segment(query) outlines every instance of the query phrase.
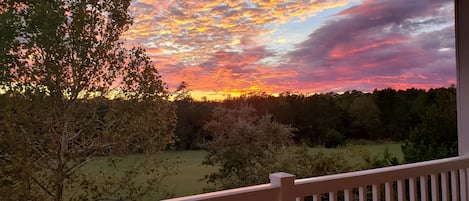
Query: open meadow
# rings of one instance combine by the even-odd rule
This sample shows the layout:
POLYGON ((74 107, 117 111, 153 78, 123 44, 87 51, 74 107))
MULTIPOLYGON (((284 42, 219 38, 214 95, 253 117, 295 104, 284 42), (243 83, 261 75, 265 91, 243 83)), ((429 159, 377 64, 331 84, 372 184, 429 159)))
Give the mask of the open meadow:
MULTIPOLYGON (((189 150, 187 151, 166 151, 161 153, 160 157, 174 163, 178 164, 175 170, 177 170, 177 174, 166 177, 162 182, 161 189, 167 192, 169 192, 171 197, 177 197, 201 193, 208 185, 204 180, 204 176, 217 170, 216 167, 203 165, 202 162, 208 152, 201 150, 189 150)), ((369 153, 371 156, 384 153, 385 147, 388 147, 389 153, 398 158, 401 163, 403 159, 403 154, 401 150, 401 143, 395 143, 375 144, 367 143, 365 144, 356 144, 350 145, 345 148, 330 149, 321 147, 311 148, 310 147, 311 153, 323 152, 326 153, 332 153, 338 151, 338 149, 347 149, 360 150, 369 153)), ((130 155, 120 157, 119 168, 106 168, 107 164, 106 159, 103 158, 92 161, 81 169, 89 175, 98 174, 98 172, 103 170, 109 173, 117 173, 125 171, 125 167, 129 167, 137 162, 142 157, 139 155, 130 155)), ((158 197, 157 199, 168 196, 166 195, 151 195, 152 198, 158 197)), ((149 200, 155 200, 150 198, 149 198, 149 200)))

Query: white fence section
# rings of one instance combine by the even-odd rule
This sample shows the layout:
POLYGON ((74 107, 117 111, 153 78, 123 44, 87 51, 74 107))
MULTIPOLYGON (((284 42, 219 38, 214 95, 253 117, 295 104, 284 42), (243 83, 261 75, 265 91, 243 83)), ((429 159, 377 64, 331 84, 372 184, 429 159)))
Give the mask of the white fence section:
POLYGON ((218 201, 232 201, 236 200, 247 201, 307 201, 356 201, 429 201, 469 201, 468 197, 469 187, 468 183, 469 179, 469 157, 465 156, 416 163, 383 168, 360 171, 347 173, 295 180, 295 176, 287 173, 274 173, 270 175, 270 184, 259 185, 178 198, 166 200, 167 201, 187 201, 191 200, 218 201))

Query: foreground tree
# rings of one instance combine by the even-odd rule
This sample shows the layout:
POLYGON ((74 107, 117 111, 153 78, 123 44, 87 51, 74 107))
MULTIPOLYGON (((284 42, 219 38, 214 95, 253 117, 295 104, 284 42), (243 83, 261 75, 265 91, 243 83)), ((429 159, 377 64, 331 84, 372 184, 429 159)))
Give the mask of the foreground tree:
POLYGON ((206 123, 205 128, 211 135, 212 140, 209 144, 208 149, 209 153, 205 162, 206 164, 219 166, 219 171, 208 176, 208 181, 214 185, 216 189, 223 189, 244 186, 263 181, 258 177, 264 177, 272 172, 269 168, 271 162, 275 160, 276 156, 291 143, 292 128, 271 120, 271 115, 257 116, 253 107, 244 105, 237 108, 231 109, 223 107, 217 107, 212 110, 212 120, 206 123))
MULTIPOLYGON (((35 200, 75 200, 120 199, 131 200, 136 199, 133 195, 143 195, 146 189, 134 187, 130 185, 113 185, 129 189, 119 189, 127 195, 113 194, 113 188, 87 188, 93 184, 79 169, 96 156, 141 152, 148 156, 144 161, 152 164, 147 171, 158 171, 158 165, 153 153, 173 142, 175 122, 175 107, 167 99, 167 93, 161 78, 142 48, 125 49, 119 36, 128 29, 132 20, 129 12, 130 0, 69 1, 65 0, 39 0, 37 1, 5 1, 0 4, 0 27, 14 28, 13 36, 1 34, 3 51, 8 53, 5 57, 1 56, 1 84, 5 94, 1 97, 5 104, 0 114, 1 135, 0 160, 2 167, 0 193, 0 200, 16 200, 16 198, 35 200), (118 98, 122 100, 109 101, 108 98, 118 98)), ((155 182, 160 180, 150 175, 147 181, 155 182)), ((129 177, 125 182, 132 184, 134 177, 129 177)), ((139 172, 129 171, 127 173, 134 175, 139 172)))

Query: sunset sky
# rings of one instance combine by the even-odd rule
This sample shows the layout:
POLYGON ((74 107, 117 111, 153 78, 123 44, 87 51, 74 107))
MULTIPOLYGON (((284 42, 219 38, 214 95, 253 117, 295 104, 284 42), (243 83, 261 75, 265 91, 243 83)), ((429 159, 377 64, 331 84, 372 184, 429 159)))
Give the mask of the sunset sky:
POLYGON ((235 96, 243 93, 256 92, 279 93, 288 91, 301 93, 340 92, 353 89, 367 91, 389 87, 403 89, 412 87, 419 88, 446 87, 456 83, 454 36, 454 1, 441 0, 271 0, 135 0, 131 8, 135 23, 125 35, 126 44, 130 46, 137 45, 145 47, 154 64, 172 91, 182 80, 188 83, 193 95, 197 98, 205 96, 209 99, 222 98, 228 94, 235 96))

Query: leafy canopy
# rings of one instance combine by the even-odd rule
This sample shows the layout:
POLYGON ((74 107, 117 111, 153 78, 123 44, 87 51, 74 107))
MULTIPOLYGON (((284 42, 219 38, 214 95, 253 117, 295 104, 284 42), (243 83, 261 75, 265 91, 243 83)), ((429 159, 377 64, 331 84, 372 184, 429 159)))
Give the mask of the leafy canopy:
MULTIPOLYGON (((137 199, 132 195, 142 195, 143 188, 135 188, 131 180, 110 179, 109 181, 126 181, 129 185, 113 185, 129 187, 123 190, 127 195, 112 195, 112 188, 88 188, 89 179, 80 169, 96 156, 111 156, 117 154, 146 153, 149 171, 158 171, 158 164, 151 153, 161 150, 174 141, 175 106, 167 100, 167 92, 159 74, 142 47, 126 48, 119 37, 131 26, 132 18, 129 10, 130 0, 39 0, 35 1, 17 0, 0 1, 0 84, 2 108, 0 115, 1 134, 0 161, 6 168, 1 170, 0 200, 14 200, 18 198, 34 200, 93 200, 106 198, 113 199, 137 199), (117 100, 107 100, 110 96, 117 100)), ((127 171, 124 177, 135 178, 137 171, 127 171)), ((148 177, 150 182, 161 181, 150 178, 160 175, 156 173, 148 177)))

